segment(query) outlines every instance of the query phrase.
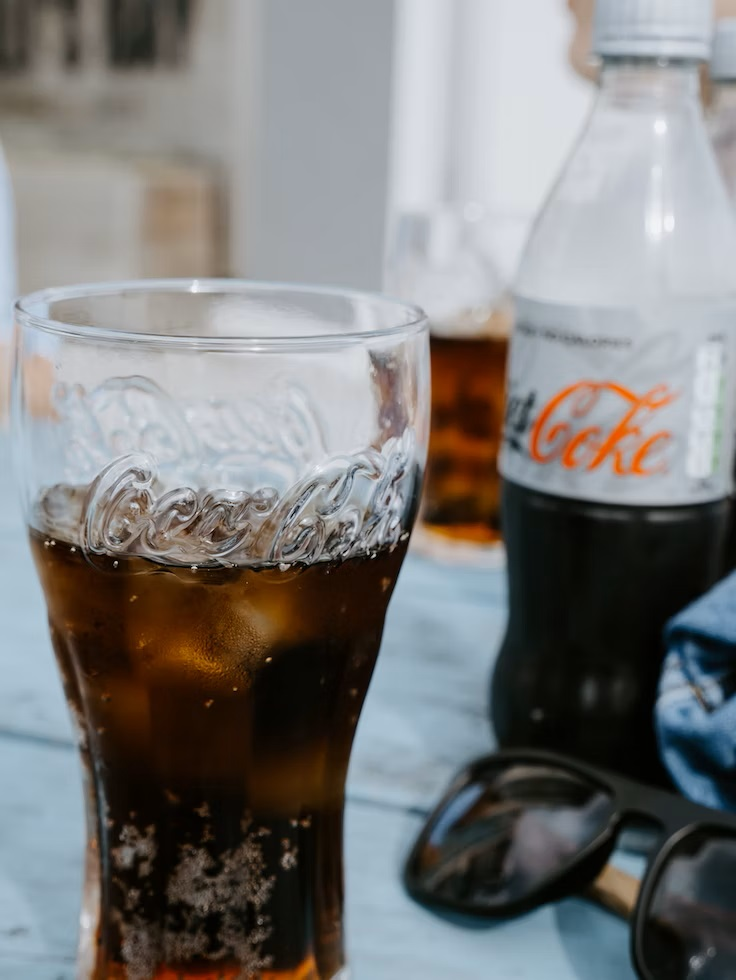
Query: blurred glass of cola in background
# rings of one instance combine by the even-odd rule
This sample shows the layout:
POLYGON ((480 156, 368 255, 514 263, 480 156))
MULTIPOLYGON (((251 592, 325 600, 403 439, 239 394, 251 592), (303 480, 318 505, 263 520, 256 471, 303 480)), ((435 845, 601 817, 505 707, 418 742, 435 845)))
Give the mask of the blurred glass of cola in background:
POLYGON ((481 204, 445 205, 428 211, 399 214, 394 221, 387 254, 386 289, 391 294, 421 306, 429 316, 431 335, 432 409, 429 460, 416 543, 428 555, 452 560, 484 563, 500 555, 499 479, 497 465, 503 418, 505 369, 512 312, 506 282, 492 256, 493 222, 481 204))

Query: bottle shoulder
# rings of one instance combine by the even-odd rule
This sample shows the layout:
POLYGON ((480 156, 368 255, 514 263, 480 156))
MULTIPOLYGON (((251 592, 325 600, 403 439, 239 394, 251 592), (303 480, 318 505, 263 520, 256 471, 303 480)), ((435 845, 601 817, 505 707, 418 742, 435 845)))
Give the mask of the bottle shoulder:
POLYGON ((736 295, 736 218, 710 143, 704 121, 690 113, 641 113, 609 112, 593 116, 537 220, 528 241, 517 278, 517 293, 557 301, 627 305, 640 295, 651 298, 653 294, 688 297, 736 295))

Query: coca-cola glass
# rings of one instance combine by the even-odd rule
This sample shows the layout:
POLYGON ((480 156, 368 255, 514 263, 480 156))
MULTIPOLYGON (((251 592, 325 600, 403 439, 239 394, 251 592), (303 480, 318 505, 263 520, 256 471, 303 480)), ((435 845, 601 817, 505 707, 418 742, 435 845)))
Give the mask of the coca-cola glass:
POLYGON ((32 550, 48 606, 51 635, 78 740, 84 772, 88 836, 78 975, 81 980, 291 980, 330 980, 344 976, 342 826, 345 780, 353 736, 380 644, 386 609, 401 566, 417 506, 429 433, 428 339, 423 315, 413 308, 362 294, 222 281, 148 282, 42 291, 19 302, 13 409, 19 474, 32 550), (33 412, 39 397, 49 397, 49 413, 33 412), (23 370, 40 359, 49 365, 48 373, 23 370), (50 392, 34 390, 50 374, 50 392))
POLYGON ((399 213, 394 217, 387 245, 385 280, 388 293, 419 304, 429 317, 432 384, 431 432, 426 478, 414 546, 430 557, 459 564, 497 566, 503 562, 500 522, 500 482, 497 465, 504 413, 505 377, 511 322, 511 308, 506 279, 497 266, 502 223, 477 204, 449 204, 425 211, 399 213))

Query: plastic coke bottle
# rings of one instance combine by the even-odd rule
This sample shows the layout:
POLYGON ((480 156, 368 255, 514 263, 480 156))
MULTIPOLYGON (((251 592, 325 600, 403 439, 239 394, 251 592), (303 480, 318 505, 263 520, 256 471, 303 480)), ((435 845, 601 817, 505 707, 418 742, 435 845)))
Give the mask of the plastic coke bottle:
MULTIPOLYGON (((719 19, 713 41, 712 58, 710 67, 711 95, 708 120, 709 130, 718 163, 736 214, 736 17, 719 19)), ((736 569, 736 494, 731 502, 731 519, 726 548, 724 572, 730 572, 736 569)))
POLYGON ((538 746, 568 752, 645 779, 661 776, 651 714, 662 657, 662 624, 703 592, 719 577, 728 513, 734 440, 731 378, 736 371, 736 226, 704 122, 699 94, 699 67, 709 54, 713 15, 709 0, 598 0, 593 44, 601 62, 600 91, 587 127, 532 231, 516 286, 516 325, 510 353, 504 440, 502 451, 504 534, 508 549, 509 623, 492 678, 491 716, 500 745, 538 746))

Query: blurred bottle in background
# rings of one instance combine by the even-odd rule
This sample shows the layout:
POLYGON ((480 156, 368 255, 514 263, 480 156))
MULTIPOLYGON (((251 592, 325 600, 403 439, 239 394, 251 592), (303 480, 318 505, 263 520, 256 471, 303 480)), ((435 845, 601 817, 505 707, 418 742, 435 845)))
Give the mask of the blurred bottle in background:
POLYGON ((662 656, 662 628, 667 619, 709 588, 721 574, 732 475, 734 344, 736 316, 736 226, 705 126, 700 99, 699 68, 710 54, 712 5, 708 0, 597 1, 594 49, 603 61, 595 111, 531 235, 516 283, 516 321, 509 365, 507 409, 502 455, 504 531, 508 556, 510 620, 492 680, 492 718, 501 745, 533 745, 577 754, 648 780, 661 778, 652 715, 662 656))
POLYGON ((425 554, 443 559, 484 564, 500 557, 500 486, 497 465, 503 418, 505 373, 511 317, 507 284, 492 257, 493 220, 480 205, 470 203, 463 205, 447 205, 422 213, 400 214, 395 218, 387 252, 385 284, 388 293, 419 305, 427 312, 431 327, 432 411, 429 457, 416 544, 425 554))

